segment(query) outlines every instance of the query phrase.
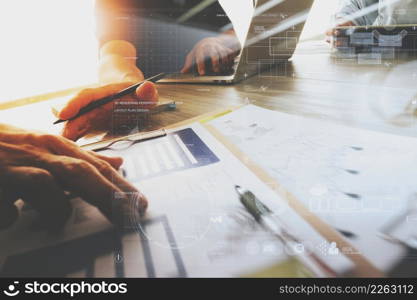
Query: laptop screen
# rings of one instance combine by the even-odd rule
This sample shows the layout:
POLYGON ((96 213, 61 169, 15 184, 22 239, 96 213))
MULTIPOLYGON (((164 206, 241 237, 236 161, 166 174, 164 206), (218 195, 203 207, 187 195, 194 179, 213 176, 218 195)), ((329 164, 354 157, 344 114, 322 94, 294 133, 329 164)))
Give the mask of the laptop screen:
POLYGON ((252 63, 273 62, 279 60, 286 60, 291 57, 294 52, 305 23, 308 17, 309 12, 314 1, 312 0, 258 0, 247 36, 245 44, 245 49, 248 63, 252 63))

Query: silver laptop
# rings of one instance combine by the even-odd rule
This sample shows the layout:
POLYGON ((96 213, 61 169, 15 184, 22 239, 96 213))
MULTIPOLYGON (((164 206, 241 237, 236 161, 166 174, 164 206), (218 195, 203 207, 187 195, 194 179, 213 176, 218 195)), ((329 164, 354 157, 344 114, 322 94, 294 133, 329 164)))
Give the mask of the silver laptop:
MULTIPOLYGON (((244 45, 240 53, 236 58, 233 66, 229 72, 225 73, 200 76, 196 73, 179 74, 170 74, 157 83, 200 83, 223 84, 232 84, 243 80, 260 72, 264 69, 276 64, 287 62, 292 57, 305 23, 314 0, 258 0, 255 4, 253 16, 245 40, 244 45)), ((223 28, 226 30, 232 28, 231 24, 229 28, 223 28)))

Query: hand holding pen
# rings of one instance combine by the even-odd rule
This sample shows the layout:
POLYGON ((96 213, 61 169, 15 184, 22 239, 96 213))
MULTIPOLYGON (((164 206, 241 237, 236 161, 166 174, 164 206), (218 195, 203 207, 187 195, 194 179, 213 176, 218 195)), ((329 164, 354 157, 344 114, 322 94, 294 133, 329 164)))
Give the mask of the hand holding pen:
POLYGON ((96 88, 91 88, 83 90, 70 100, 62 110, 58 114, 59 120, 55 123, 66 121, 62 135, 67 138, 74 141, 80 138, 86 134, 98 130, 110 130, 136 121, 138 112, 148 110, 156 106, 159 96, 158 92, 153 82, 155 82, 163 77, 163 74, 159 74, 142 82, 137 83, 127 82, 110 84, 96 88))

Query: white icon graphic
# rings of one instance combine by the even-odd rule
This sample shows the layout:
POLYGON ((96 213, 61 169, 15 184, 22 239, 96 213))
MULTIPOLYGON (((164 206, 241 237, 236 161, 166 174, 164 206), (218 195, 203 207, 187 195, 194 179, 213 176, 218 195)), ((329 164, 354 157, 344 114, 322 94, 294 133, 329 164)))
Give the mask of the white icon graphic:
POLYGON ((118 253, 115 258, 115 259, 117 263, 121 263, 123 260, 123 258, 121 254, 119 253, 118 253))
POLYGON ((275 254, 277 253, 279 249, 277 247, 274 243, 266 242, 268 243, 264 243, 262 247, 262 252, 266 254, 275 254))
POLYGON ((223 221, 223 220, 222 216, 214 216, 210 218, 210 221, 213 223, 222 223, 223 221))
POLYGON ((262 250, 260 246, 257 242, 253 241, 250 241, 246 246, 246 250, 249 255, 258 255, 262 250))
POLYGON ((20 284, 19 283, 18 281, 14 281, 14 283, 9 285, 7 289, 3 291, 5 295, 10 296, 8 297, 12 297, 17 296, 20 292, 20 291, 16 289, 16 285, 20 284))
POLYGON ((300 243, 297 243, 294 247, 294 252, 298 254, 300 254, 304 253, 305 249, 304 245, 300 243))
POLYGON ((336 242, 332 242, 329 247, 328 252, 329 255, 338 255, 339 253, 339 248, 338 250, 336 242))
POLYGON ((341 248, 341 252, 344 254, 360 254, 360 252, 352 247, 350 246, 345 246, 341 248))

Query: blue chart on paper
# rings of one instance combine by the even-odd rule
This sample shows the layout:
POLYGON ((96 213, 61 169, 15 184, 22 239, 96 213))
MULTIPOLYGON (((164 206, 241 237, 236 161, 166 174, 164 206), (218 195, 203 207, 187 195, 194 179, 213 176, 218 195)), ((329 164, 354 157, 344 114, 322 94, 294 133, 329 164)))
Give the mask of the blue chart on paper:
POLYGON ((173 172, 210 165, 219 161, 218 158, 198 136, 191 127, 176 132, 170 133, 165 137, 135 144, 128 149, 117 153, 123 156, 124 160, 123 168, 126 174, 127 179, 131 181, 136 181, 169 174, 173 172))

